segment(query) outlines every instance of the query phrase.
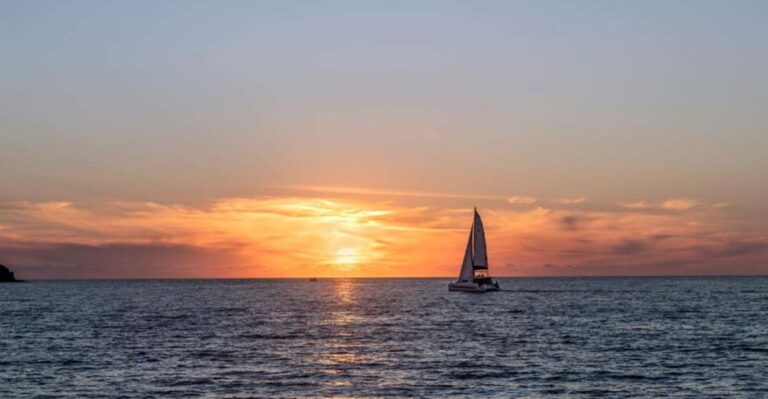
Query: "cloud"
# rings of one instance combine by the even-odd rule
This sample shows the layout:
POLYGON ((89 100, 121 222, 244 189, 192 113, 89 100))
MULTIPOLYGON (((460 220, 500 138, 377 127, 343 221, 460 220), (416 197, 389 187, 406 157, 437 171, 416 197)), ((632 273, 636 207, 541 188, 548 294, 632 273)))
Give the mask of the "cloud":
POLYGON ((529 205, 534 203, 537 202, 537 199, 532 197, 524 196, 513 196, 506 199, 508 200, 506 201, 512 204, 529 205))
POLYGON ((632 209, 646 209, 654 207, 655 206, 645 201, 635 201, 637 202, 632 202, 620 203, 621 206, 625 208, 632 209))
POLYGON ((561 198, 553 200, 553 202, 557 204, 570 205, 581 204, 587 199, 583 197, 575 197, 573 198, 561 198))
POLYGON ((17 273, 27 279, 118 278, 170 278, 182 276, 190 278, 221 277, 242 277, 259 271, 260 266, 248 262, 231 249, 223 248, 209 248, 190 245, 170 244, 107 244, 101 245, 67 244, 17 243, 13 245, 0 246, 0 251, 5 259, 11 259, 17 273))
POLYGON ((430 192, 422 191, 411 191, 395 190, 375 189, 355 187, 321 186, 305 185, 300 185, 296 186, 287 186, 278 188, 302 192, 310 192, 331 194, 354 195, 376 196, 383 197, 406 197, 429 198, 473 199, 503 200, 505 197, 490 195, 485 195, 458 193, 430 192))
MULTIPOLYGON (((655 210, 678 211, 685 211, 696 207, 702 204, 702 201, 698 200, 681 198, 676 198, 663 201, 659 203, 651 203, 646 201, 624 202, 619 204, 624 208, 634 210, 655 210)), ((713 207, 719 207, 718 205, 713 207)))
POLYGON ((568 231, 575 231, 579 229, 579 224, 583 221, 582 217, 575 215, 570 214, 564 216, 560 218, 560 223, 563 230, 568 231))
POLYGON ((676 199, 670 199, 665 201, 660 205, 663 209, 679 211, 687 210, 692 208, 700 204, 700 201, 680 198, 676 199))
POLYGON ((651 236, 650 239, 654 241, 661 241, 666 240, 672 238, 674 238, 674 236, 669 234, 655 234, 651 236))
MULTIPOLYGON (((241 276, 260 276, 264 277, 354 275, 402 276, 400 265, 415 263, 431 265, 435 258, 434 253, 449 253, 454 245, 450 238, 461 240, 456 233, 471 221, 471 208, 456 212, 449 209, 436 210, 428 207, 393 207, 389 204, 317 198, 275 197, 222 199, 205 206, 196 207, 176 204, 138 203, 119 202, 96 204, 42 203, 23 203, 0 212, 0 245, 6 248, 22 245, 29 250, 25 259, 9 259, 10 254, 22 254, 18 251, 0 253, 0 261, 11 264, 32 265, 41 263, 40 259, 54 259, 44 255, 54 253, 64 255, 61 248, 69 248, 67 259, 81 258, 82 276, 94 276, 90 255, 111 253, 117 254, 119 249, 126 247, 145 253, 154 248, 176 248, 176 251, 154 252, 159 255, 172 254, 184 262, 184 252, 177 248, 195 249, 199 252, 222 254, 218 263, 210 263, 214 275, 233 275, 227 270, 239 270, 241 276), (268 264, 269 268, 257 269, 237 268, 237 265, 255 265, 268 264), (339 253, 355 253, 354 257, 339 258, 339 253), (31 259, 31 252, 39 252, 40 257, 31 259)), ((165 269, 157 275, 184 277, 191 273, 174 267, 175 262, 155 266, 165 269)), ((431 267, 415 271, 424 275, 434 275, 431 267)), ((114 276, 123 276, 117 265, 114 276)), ((53 261, 51 267, 64 266, 53 261)))
MULTIPOLYGON (((393 200, 309 197, 258 197, 254 198, 224 198, 199 206, 142 202, 71 203, 65 202, 26 202, 0 203, 0 263, 42 276, 61 277, 129 277, 140 275, 163 277, 214 276, 273 277, 336 276, 425 276, 444 275, 460 262, 472 217, 471 207, 449 208, 424 199, 417 205, 393 200)), ((651 209, 618 207, 567 208, 490 206, 481 210, 486 228, 492 265, 515 264, 514 269, 499 269, 517 275, 571 273, 580 275, 601 274, 638 274, 636 268, 660 273, 665 269, 649 265, 687 265, 683 268, 670 268, 668 272, 694 274, 707 272, 760 274, 766 263, 766 239, 758 219, 740 216, 731 209, 697 205, 684 213, 679 202, 669 211, 660 202, 651 209), (568 268, 542 268, 544 264, 573 266, 568 268)))
POLYGON ((749 255, 762 253, 768 250, 768 242, 754 241, 728 241, 722 250, 718 252, 716 256, 721 257, 732 257, 744 255, 749 255))
POLYGON ((611 248, 611 253, 619 255, 632 255, 644 252, 649 248, 645 241, 633 239, 625 239, 619 244, 611 248))

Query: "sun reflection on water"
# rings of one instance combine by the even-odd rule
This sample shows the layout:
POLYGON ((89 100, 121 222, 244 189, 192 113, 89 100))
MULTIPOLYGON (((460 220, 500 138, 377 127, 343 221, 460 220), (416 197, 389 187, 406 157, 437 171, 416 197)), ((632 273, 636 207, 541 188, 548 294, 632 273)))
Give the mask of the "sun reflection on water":
POLYGON ((365 362, 365 348, 357 342, 359 335, 358 326, 364 321, 364 317, 357 313, 356 306, 359 301, 357 284, 354 280, 340 279, 333 281, 330 301, 328 302, 327 317, 324 324, 330 331, 330 337, 324 342, 316 360, 317 364, 322 365, 324 374, 334 376, 333 380, 326 383, 332 386, 348 386, 352 384, 352 376, 349 369, 365 362))
POLYGON ((340 279, 335 281, 333 286, 335 295, 338 301, 346 306, 355 302, 355 285, 353 281, 346 279, 340 279))

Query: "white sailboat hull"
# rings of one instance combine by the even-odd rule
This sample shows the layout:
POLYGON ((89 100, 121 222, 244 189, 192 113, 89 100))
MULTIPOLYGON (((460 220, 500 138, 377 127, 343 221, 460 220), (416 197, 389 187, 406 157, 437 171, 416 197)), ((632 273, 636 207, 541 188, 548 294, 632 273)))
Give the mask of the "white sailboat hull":
POLYGON ((498 291, 501 289, 496 281, 492 284, 480 284, 476 282, 459 282, 449 283, 449 291, 468 292, 479 292, 498 291))

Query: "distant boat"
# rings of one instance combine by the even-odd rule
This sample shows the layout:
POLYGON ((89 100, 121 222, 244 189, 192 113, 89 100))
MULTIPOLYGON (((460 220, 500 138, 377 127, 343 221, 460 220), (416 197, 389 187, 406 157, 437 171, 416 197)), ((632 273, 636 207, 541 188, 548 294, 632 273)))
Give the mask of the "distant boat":
POLYGON ((310 278, 309 281, 314 282, 318 281, 318 279, 316 278, 310 278))
POLYGON ((500 291, 499 283, 493 280, 490 276, 488 268, 487 249, 483 225, 479 214, 476 208, 474 210, 474 218, 463 260, 458 280, 449 284, 449 291, 479 292, 494 291, 500 291))

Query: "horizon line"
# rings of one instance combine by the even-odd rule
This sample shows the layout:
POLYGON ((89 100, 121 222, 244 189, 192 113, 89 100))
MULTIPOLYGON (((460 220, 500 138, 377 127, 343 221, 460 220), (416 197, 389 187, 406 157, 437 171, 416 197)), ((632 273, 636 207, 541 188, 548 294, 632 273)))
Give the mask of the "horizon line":
MULTIPOLYGON (((416 277, 412 276, 366 277, 317 277, 307 276, 305 277, 170 277, 166 278, 162 277, 154 278, 62 278, 40 279, 28 279, 18 280, 22 282, 72 281, 166 281, 213 280, 300 280, 315 279, 319 280, 364 279, 450 279, 454 279, 456 276, 436 276, 416 277)), ((551 278, 555 279, 560 278, 712 278, 735 277, 756 277, 763 278, 768 277, 768 273, 764 274, 702 274, 680 275, 666 275, 662 274, 654 275, 568 275, 548 276, 544 275, 538 276, 494 276, 495 278, 516 279, 551 278)))

